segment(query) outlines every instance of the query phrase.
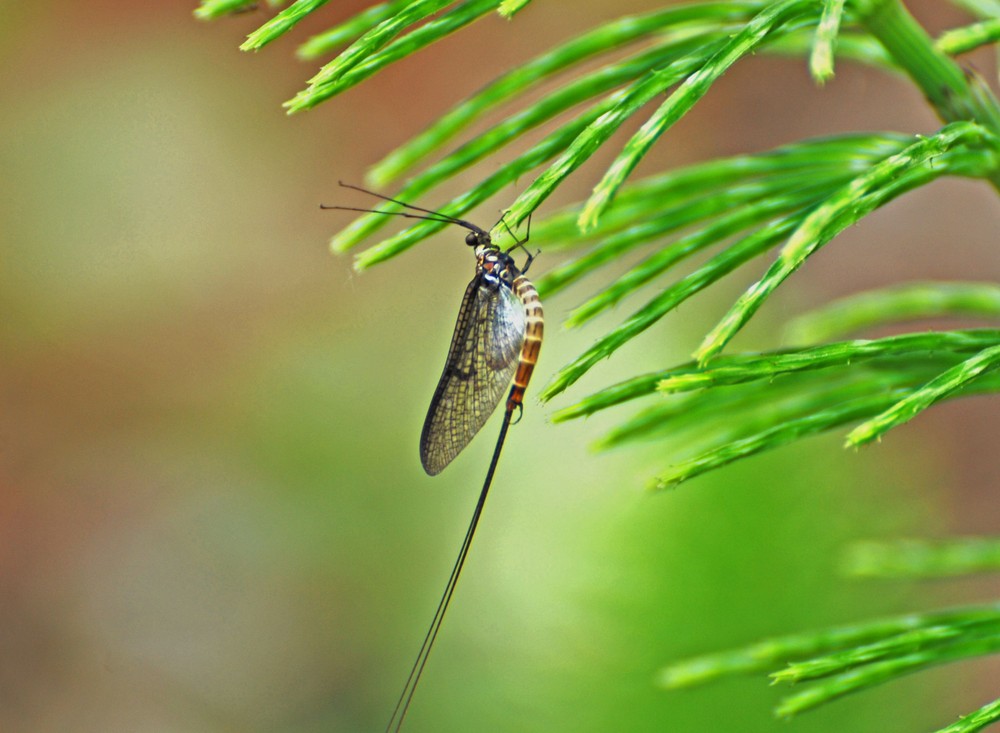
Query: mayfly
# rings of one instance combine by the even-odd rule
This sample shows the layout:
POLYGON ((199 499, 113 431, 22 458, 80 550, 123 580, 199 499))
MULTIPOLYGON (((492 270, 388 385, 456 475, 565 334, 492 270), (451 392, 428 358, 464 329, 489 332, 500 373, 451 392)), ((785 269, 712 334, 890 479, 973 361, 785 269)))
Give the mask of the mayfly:
POLYGON ((477 269, 463 297, 445 366, 434 393, 420 436, 420 462, 429 475, 437 475, 465 448, 495 410, 509 385, 500 431, 473 515, 433 618, 385 731, 399 731, 455 590, 484 506, 515 409, 520 417, 525 392, 539 354, 543 332, 543 311, 536 289, 525 275, 534 257, 529 252, 523 268, 518 268, 510 251, 527 243, 527 236, 505 252, 492 242, 489 232, 465 220, 406 203, 343 183, 339 184, 403 206, 410 211, 384 211, 337 206, 323 208, 370 212, 450 223, 467 229, 466 244, 474 248, 477 269))

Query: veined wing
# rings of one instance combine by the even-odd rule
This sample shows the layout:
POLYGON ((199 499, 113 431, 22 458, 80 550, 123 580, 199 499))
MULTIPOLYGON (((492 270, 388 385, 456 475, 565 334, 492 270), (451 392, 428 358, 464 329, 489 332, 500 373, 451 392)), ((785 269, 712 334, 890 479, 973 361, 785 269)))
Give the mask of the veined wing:
POLYGON ((420 446, 422 464, 428 474, 435 475, 445 468, 471 440, 494 411, 514 375, 525 333, 525 312, 522 304, 505 283, 488 279, 480 272, 470 284, 463 299, 445 367, 434 394, 422 431, 420 446))

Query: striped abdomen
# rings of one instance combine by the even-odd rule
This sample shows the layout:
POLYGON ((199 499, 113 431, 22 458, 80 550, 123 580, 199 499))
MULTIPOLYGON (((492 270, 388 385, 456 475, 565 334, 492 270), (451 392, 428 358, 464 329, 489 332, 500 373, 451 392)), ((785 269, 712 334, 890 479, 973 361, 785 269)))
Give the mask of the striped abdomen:
POLYGON ((525 309, 525 334, 516 371, 506 406, 506 411, 511 412, 515 406, 520 407, 523 403, 523 396, 528 384, 538 357, 542 340, 544 324, 542 306, 537 291, 532 283, 523 274, 518 273, 511 285, 514 294, 519 298, 525 309))

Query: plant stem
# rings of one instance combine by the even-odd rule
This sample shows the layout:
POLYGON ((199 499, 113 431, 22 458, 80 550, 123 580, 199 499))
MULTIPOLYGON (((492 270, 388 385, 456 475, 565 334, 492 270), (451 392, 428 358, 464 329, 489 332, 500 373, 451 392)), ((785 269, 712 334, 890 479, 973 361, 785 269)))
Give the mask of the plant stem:
MULTIPOLYGON (((857 5, 860 20, 872 36, 878 40, 898 65, 922 91, 939 116, 946 122, 975 121, 996 134, 1000 134, 1000 103, 985 84, 971 72, 966 72, 954 61, 937 48, 922 26, 911 16, 900 0, 858 0, 857 5)), ((1000 169, 988 177, 994 187, 1000 190, 1000 169)))

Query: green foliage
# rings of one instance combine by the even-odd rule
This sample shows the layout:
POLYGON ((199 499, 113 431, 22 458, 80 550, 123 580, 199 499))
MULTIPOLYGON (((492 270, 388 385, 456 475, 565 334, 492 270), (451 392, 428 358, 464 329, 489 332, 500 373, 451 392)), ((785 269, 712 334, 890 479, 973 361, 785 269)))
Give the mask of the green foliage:
MULTIPOLYGON (((951 315, 995 320, 1000 313, 1000 288, 990 283, 913 283, 856 295, 800 317, 789 328, 787 346, 762 353, 722 354, 724 349, 795 270, 844 230, 898 197, 946 175, 978 179, 1000 191, 1000 103, 985 84, 951 57, 1000 40, 1000 4, 995 0, 954 0, 973 20, 932 40, 898 0, 735 0, 676 5, 606 23, 505 72, 371 168, 367 182, 378 189, 403 179, 394 197, 427 205, 422 196, 541 125, 560 120, 545 137, 437 210, 459 218, 516 179, 531 178, 492 235, 501 243, 562 184, 638 114, 645 120, 617 152, 588 199, 532 221, 532 237, 567 258, 537 280, 540 293, 550 296, 638 251, 644 257, 571 312, 566 325, 580 327, 650 284, 659 291, 557 373, 541 393, 545 401, 555 397, 679 305, 754 259, 769 254, 773 261, 709 332, 688 362, 607 387, 555 413, 557 423, 642 398, 649 403, 605 436, 600 447, 669 436, 676 453, 652 485, 665 488, 744 457, 849 425, 847 445, 867 444, 946 398, 1000 392, 1000 331, 988 328, 901 333, 876 339, 844 339, 863 328, 896 329, 907 320, 951 315), (659 139, 699 101, 728 68, 756 52, 805 59, 817 85, 832 81, 838 56, 908 78, 943 122, 939 130, 849 134, 791 143, 777 149, 708 161, 633 181, 632 172, 659 139), (429 162, 484 115, 510 103, 516 107, 499 122, 429 162), (560 83, 539 99, 524 103, 525 95, 558 77, 560 83), (685 274, 673 274, 678 265, 701 253, 705 258, 685 274)), ((986 606, 917 615, 781 638, 671 666, 661 676, 664 687, 688 686, 733 673, 771 672, 775 682, 811 683, 807 690, 787 696, 776 712, 785 716, 930 666, 1000 650, 1000 607, 986 606)), ((289 112, 305 111, 494 10, 507 18, 528 4, 523 0, 396 0, 376 5, 306 41, 299 52, 304 59, 337 53, 287 105, 289 112)), ((999 568, 995 541, 970 544, 861 546, 849 565, 856 574, 918 576, 999 568)), ((361 270, 400 254, 446 226, 425 219, 356 255, 361 270)), ((250 36, 242 48, 259 49, 324 4, 321 0, 297 0, 250 36)), ((378 232, 391 217, 365 213, 333 238, 334 251, 348 251, 378 232)), ((1000 718, 999 700, 943 729, 950 732, 978 730, 1000 718)), ((248 3, 205 0, 197 14, 210 18, 248 3)))
POLYGON ((844 562, 844 572, 849 575, 868 578, 922 578, 949 577, 976 573, 1000 571, 1000 540, 993 538, 970 537, 934 542, 922 540, 903 540, 892 542, 859 542, 850 547, 844 562))

